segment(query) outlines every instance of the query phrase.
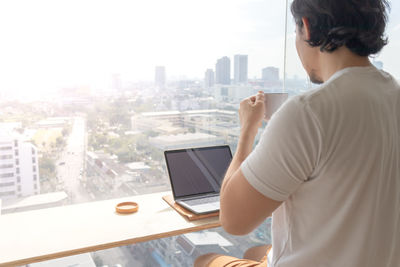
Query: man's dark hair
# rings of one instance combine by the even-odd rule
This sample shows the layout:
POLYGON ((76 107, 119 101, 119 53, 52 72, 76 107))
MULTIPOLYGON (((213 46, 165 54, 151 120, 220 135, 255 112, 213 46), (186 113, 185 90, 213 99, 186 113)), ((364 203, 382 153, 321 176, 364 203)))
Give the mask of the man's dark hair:
POLYGON ((387 19, 387 9, 390 8, 387 0, 294 0, 291 6, 291 11, 298 27, 302 29, 303 25, 302 18, 304 17, 308 19, 310 26, 310 39, 307 41, 311 47, 320 47, 321 51, 331 52, 342 46, 345 46, 354 53, 360 56, 369 56, 377 53, 387 44, 388 40, 384 35, 387 19))

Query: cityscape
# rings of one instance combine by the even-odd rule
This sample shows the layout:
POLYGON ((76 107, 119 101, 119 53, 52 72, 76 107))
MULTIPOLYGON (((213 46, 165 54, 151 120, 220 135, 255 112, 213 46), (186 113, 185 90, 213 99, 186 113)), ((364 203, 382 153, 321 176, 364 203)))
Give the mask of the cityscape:
MULTIPOLYGON (((106 92, 93 94, 84 88, 72 88, 62 89, 50 100, 28 102, 0 100, 0 206, 2 215, 17 212, 166 191, 171 190, 162 152, 169 149, 229 144, 234 153, 240 129, 237 112, 239 101, 261 90, 272 93, 282 91, 283 87, 278 68, 270 66, 261 69, 261 79, 248 79, 248 55, 234 55, 232 65, 230 58, 225 56, 217 60, 214 69, 205 69, 203 80, 187 80, 169 81, 166 66, 156 66, 154 70, 154 81, 127 86, 118 74, 111 74, 111 89, 106 92)), ((63 259, 70 262, 86 260, 94 262, 91 266, 172 266, 189 266, 198 255, 208 252, 222 252, 239 256, 251 245, 270 242, 269 220, 247 237, 233 237, 218 229, 190 234, 92 253, 63 259)), ((303 80, 292 80, 287 90, 292 95, 299 93, 299 88, 307 89, 303 80)), ((38 263, 28 266, 42 266, 38 263)))
MULTIPOLYGON (((228 144, 234 154, 240 131, 238 112, 239 102, 261 90, 265 92, 286 92, 292 97, 313 88, 298 59, 295 46, 295 26, 284 1, 208 1, 91 1, 68 1, 67 5, 52 1, 5 1, 0 4, 0 29, 2 33, 0 93, 0 218, 14 213, 167 191, 171 190, 163 152, 170 149, 228 144)), ((30 267, 78 266, 83 267, 147 267, 191 266, 199 255, 212 252, 241 257, 248 247, 270 243, 271 219, 267 220, 247 236, 233 236, 218 228, 26 265, 30 267)), ((400 48, 400 11, 398 3, 392 2, 392 7, 387 32, 389 43, 381 53, 370 60, 378 68, 387 70, 399 80, 400 76, 396 54, 400 48)), ((258 143, 262 128, 256 138, 258 143)))
MULTIPOLYGON (((24 101, 0 99, 0 215, 31 210, 160 192, 169 191, 170 187, 163 155, 164 150, 227 144, 235 151, 240 129, 237 110, 241 100, 261 90, 265 92, 288 92, 291 97, 309 89, 308 81, 296 78, 286 80, 284 89, 279 67, 267 66, 261 70, 259 79, 248 79, 248 55, 233 55, 233 65, 230 58, 225 56, 216 60, 215 68, 205 69, 203 80, 168 80, 166 66, 154 66, 154 81, 132 84, 124 82, 119 74, 112 74, 110 78, 110 90, 96 94, 85 88, 64 88, 51 97, 38 101, 24 101)), ((68 266, 79 263, 83 266, 190 266, 198 255, 211 252, 227 254, 240 257, 248 247, 270 242, 270 220, 268 220, 246 237, 231 236, 220 228, 111 249, 78 255, 28 266, 68 266)), ((383 62, 374 61, 375 67, 382 68, 383 62)))

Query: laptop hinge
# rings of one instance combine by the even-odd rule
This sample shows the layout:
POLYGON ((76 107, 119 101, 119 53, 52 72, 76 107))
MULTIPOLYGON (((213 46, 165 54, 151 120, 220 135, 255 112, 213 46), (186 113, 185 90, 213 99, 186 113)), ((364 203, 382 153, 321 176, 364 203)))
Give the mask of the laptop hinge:
POLYGON ((198 196, 194 196, 182 197, 177 198, 174 200, 190 200, 203 198, 208 197, 215 196, 219 196, 219 193, 209 193, 211 194, 206 194, 198 196))

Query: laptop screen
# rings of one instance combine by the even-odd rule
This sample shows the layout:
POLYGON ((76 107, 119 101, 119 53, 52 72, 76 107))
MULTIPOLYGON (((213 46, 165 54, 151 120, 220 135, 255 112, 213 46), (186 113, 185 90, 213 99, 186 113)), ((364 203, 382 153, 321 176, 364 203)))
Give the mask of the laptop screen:
POLYGON ((229 146, 225 145, 226 146, 207 147, 165 151, 165 157, 168 171, 174 196, 176 198, 193 195, 197 195, 214 192, 219 193, 223 178, 230 163, 232 158, 231 152, 229 146))

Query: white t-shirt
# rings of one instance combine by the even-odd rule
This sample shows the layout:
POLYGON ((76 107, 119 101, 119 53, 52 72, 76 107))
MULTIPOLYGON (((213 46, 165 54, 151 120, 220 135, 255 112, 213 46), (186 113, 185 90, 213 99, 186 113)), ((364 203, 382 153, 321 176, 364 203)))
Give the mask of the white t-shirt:
POLYGON ((269 256, 269 267, 318 267, 322 266, 361 267, 400 267, 400 87, 392 76, 373 67, 352 67, 339 71, 320 87, 299 96, 293 97, 276 112, 267 126, 259 143, 242 165, 241 169, 249 183, 262 194, 272 199, 285 202, 272 214, 272 241, 273 249, 269 256))

